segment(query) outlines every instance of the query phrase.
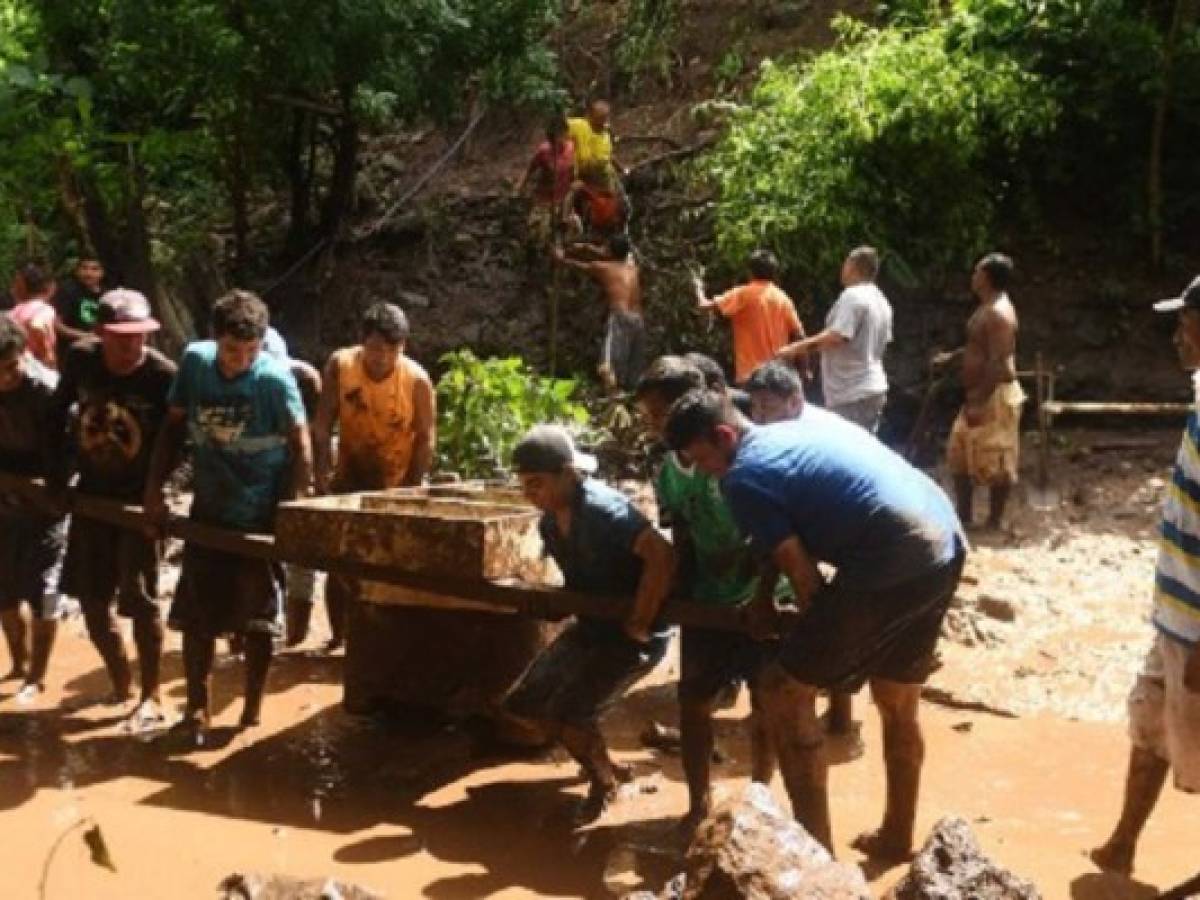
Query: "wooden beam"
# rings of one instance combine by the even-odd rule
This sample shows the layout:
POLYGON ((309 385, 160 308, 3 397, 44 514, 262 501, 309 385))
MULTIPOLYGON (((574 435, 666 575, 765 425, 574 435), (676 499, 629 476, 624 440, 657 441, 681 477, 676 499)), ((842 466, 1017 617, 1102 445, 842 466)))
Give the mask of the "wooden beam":
MULTIPOLYGON (((416 591, 460 599, 494 611, 550 620, 579 615, 608 620, 624 619, 633 601, 630 597, 604 597, 522 582, 468 579, 414 572, 397 567, 324 556, 302 556, 281 551, 272 534, 245 533, 195 522, 185 517, 171 515, 166 530, 167 535, 201 546, 241 556, 294 564, 352 578, 395 585, 416 591)), ((57 508, 43 482, 0 471, 0 491, 18 495, 39 509, 80 515, 131 530, 146 530, 148 523, 142 507, 113 500, 69 491, 57 508)), ((748 630, 743 609, 710 605, 675 599, 666 603, 662 618, 668 623, 719 630, 743 632, 748 630)))
POLYGON ((1051 415, 1076 414, 1117 415, 1148 415, 1152 416, 1185 415, 1191 412, 1194 406, 1186 403, 1170 402, 1086 402, 1046 401, 1041 405, 1045 412, 1051 415))

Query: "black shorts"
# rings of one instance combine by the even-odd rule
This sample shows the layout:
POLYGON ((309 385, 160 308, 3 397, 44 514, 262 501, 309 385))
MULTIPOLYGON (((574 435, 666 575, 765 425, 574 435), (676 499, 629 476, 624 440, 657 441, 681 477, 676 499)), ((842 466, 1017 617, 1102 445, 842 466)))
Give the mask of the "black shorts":
POLYGON ((753 691, 756 677, 765 660, 773 657, 778 648, 774 641, 761 642, 752 639, 748 634, 699 628, 683 628, 681 636, 681 670, 677 690, 680 701, 713 702, 726 688, 745 682, 753 691))
POLYGON ((116 598, 118 612, 125 617, 157 616, 158 577, 160 558, 160 544, 135 531, 78 516, 71 521, 63 570, 62 592, 69 596, 77 598, 84 609, 106 608, 116 598))
POLYGON ((64 519, 54 519, 33 515, 0 515, 0 611, 15 609, 22 600, 29 603, 36 618, 46 620, 54 618, 58 613, 60 596, 59 585, 61 564, 65 541, 66 524, 64 519))
POLYGON ((168 619, 171 627, 182 632, 214 637, 227 634, 262 633, 278 636, 282 634, 282 614, 283 574, 281 565, 265 560, 245 557, 193 545, 186 543, 179 581, 168 619))
POLYGON ((804 615, 790 635, 783 639, 778 661, 788 673, 801 682, 816 687, 853 693, 873 678, 917 685, 925 682, 933 668, 933 656, 943 620, 957 588, 966 555, 960 552, 952 561, 914 579, 877 591, 850 591, 839 585, 837 578, 818 593, 810 610, 804 615))
POLYGON ((665 654, 670 637, 663 635, 644 645, 632 641, 623 635, 615 625, 590 621, 576 621, 570 625, 530 664, 504 702, 505 710, 517 718, 593 728, 605 712, 635 683, 655 667, 665 654))

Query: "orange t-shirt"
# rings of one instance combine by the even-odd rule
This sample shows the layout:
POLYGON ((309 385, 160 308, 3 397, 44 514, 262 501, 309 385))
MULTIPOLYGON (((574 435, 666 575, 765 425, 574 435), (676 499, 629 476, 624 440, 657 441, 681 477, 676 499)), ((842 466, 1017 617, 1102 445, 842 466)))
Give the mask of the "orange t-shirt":
POLYGON ((772 282, 765 280, 754 280, 727 292, 717 299, 717 309, 732 322, 735 360, 735 381, 739 384, 744 383, 759 366, 773 358, 779 349, 788 344, 793 335, 804 333, 793 303, 786 293, 772 282))

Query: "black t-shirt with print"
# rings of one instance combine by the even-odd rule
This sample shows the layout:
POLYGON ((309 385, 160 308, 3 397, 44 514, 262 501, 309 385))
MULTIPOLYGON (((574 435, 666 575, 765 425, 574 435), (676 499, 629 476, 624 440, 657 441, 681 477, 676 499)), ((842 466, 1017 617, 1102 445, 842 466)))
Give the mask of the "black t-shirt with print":
POLYGON ((98 321, 100 292, 93 292, 74 278, 67 278, 56 291, 52 301, 60 319, 66 326, 86 332, 93 331, 98 321))
POLYGON ((130 375, 115 376, 104 365, 101 344, 97 338, 86 338, 72 347, 63 363, 56 404, 63 413, 74 403, 78 403, 78 413, 74 428, 80 491, 129 500, 140 500, 147 475, 153 446, 166 415, 168 393, 177 366, 157 350, 148 347, 142 365, 130 375))

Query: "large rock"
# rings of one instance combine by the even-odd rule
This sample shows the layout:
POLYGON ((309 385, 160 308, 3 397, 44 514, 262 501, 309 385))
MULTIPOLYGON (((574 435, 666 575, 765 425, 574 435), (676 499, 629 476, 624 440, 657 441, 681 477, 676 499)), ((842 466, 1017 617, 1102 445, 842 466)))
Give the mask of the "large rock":
POLYGON ((699 828, 687 854, 687 864, 682 885, 675 879, 659 896, 661 900, 776 900, 802 897, 808 900, 869 900, 870 892, 859 868, 835 862, 827 851, 801 827, 777 807, 766 787, 752 783, 742 794, 719 805, 699 828))
POLYGON ((984 854, 968 823, 960 817, 945 817, 938 823, 905 877, 894 889, 890 897, 894 900, 1040 900, 1041 896, 1035 885, 996 864, 984 854))
POLYGON ((381 895, 353 885, 331 879, 299 879, 287 876, 250 873, 235 873, 224 879, 218 887, 218 897, 222 900, 384 900, 381 895))

